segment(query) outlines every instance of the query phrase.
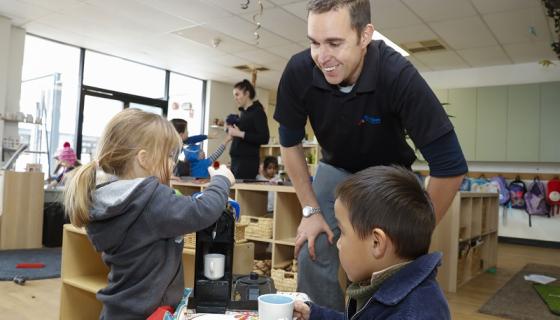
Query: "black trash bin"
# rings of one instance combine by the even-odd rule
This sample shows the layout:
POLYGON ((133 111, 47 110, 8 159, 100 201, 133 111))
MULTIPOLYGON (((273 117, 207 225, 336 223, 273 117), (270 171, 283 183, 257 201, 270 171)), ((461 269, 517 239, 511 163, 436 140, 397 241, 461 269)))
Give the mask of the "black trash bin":
POLYGON ((45 202, 44 205, 43 233, 42 242, 44 246, 49 247, 58 247, 62 245, 63 224, 68 223, 68 219, 65 217, 62 203, 58 202, 45 202))

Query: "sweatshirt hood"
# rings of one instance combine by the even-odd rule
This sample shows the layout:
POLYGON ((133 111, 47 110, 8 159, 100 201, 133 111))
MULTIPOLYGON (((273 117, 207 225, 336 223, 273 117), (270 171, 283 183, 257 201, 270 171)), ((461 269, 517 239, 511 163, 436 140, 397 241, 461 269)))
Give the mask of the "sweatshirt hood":
POLYGON ((108 251, 119 246, 123 240, 129 228, 139 217, 151 199, 152 195, 159 183, 156 177, 150 177, 146 178, 139 178, 131 180, 116 180, 100 187, 94 192, 93 199, 93 204, 90 210, 90 222, 86 228, 92 243, 98 251, 108 251))

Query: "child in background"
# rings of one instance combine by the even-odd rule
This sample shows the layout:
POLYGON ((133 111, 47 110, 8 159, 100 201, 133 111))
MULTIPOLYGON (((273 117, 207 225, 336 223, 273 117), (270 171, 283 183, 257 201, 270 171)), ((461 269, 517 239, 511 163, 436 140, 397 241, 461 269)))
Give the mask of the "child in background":
POLYGON ((63 148, 58 151, 55 158, 58 162, 55 171, 55 175, 54 179, 50 182, 49 187, 63 186, 65 182, 68 178, 72 176, 72 171, 77 167, 81 165, 77 158, 75 151, 71 147, 69 142, 64 142, 63 148))
MULTIPOLYGON (((272 183, 277 183, 280 179, 278 175, 278 162, 277 157, 270 156, 266 156, 264 160, 262 165, 259 170, 259 175, 255 178, 258 180, 268 181, 272 183)), ((273 192, 268 192, 267 207, 267 212, 273 212, 274 200, 274 196, 273 192)))
POLYGON ((197 135, 188 137, 188 123, 184 119, 174 119, 170 120, 181 137, 184 145, 183 150, 179 157, 173 173, 173 177, 190 176, 197 178, 208 178, 209 176, 207 168, 212 165, 212 163, 218 159, 225 150, 227 144, 233 139, 227 134, 223 142, 210 157, 206 158, 204 152, 201 150, 200 143, 210 137, 206 135, 197 135))
POLYGON ((446 300, 435 279, 437 268, 441 261, 441 253, 437 252, 428 254, 432 233, 435 226, 435 217, 431 201, 413 173, 403 168, 398 167, 376 166, 363 170, 350 177, 339 185, 336 190, 335 213, 340 231, 340 237, 337 242, 340 262, 352 284, 347 289, 348 302, 345 314, 307 302, 295 301, 294 314, 299 319, 446 319, 451 319, 446 300))
POLYGON ((85 227, 89 238, 96 250, 102 252, 102 259, 110 269, 107 286, 97 292, 96 297, 103 305, 100 319, 145 319, 161 305, 177 306, 182 296, 184 288, 184 277, 182 259, 183 235, 207 228, 219 218, 226 205, 230 187, 235 181, 231 172, 224 165, 218 169, 210 168, 211 182, 200 197, 177 196, 168 185, 174 162, 182 147, 182 140, 170 122, 158 115, 130 108, 120 112, 111 119, 99 140, 97 158, 76 170, 75 176, 67 183, 64 202, 65 210, 72 224, 77 227, 85 227), (97 171, 112 175, 112 179, 104 184, 96 185, 97 171))
MULTIPOLYGON (((177 179, 182 176, 190 176, 190 166, 188 162, 185 158, 183 153, 181 152, 173 170, 172 179, 178 180, 177 179)), ((180 136, 184 146, 188 137, 188 124, 186 120, 176 118, 170 120, 176 130, 180 136)))
POLYGON ((201 149, 200 144, 189 144, 184 150, 185 156, 190 166, 190 176, 197 178, 209 178, 208 167, 212 165, 212 163, 218 159, 225 150, 226 146, 232 139, 231 135, 226 135, 223 142, 218 147, 208 158, 205 158, 205 154, 201 149))

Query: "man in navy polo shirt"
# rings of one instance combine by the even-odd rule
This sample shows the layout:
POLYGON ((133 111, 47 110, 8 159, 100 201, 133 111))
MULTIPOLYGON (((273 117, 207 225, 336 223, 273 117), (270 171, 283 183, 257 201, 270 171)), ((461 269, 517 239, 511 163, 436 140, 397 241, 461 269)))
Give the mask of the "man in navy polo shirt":
POLYGON ((296 239, 295 252, 298 257, 298 291, 306 292, 315 303, 339 310, 344 310, 344 296, 338 282, 337 272, 339 267, 338 252, 335 243, 340 233, 334 214, 334 189, 339 182, 351 174, 371 166, 395 164, 410 168, 416 158, 414 152, 407 144, 405 134, 410 136, 429 164, 431 178, 427 189, 436 212, 436 221, 440 221, 447 210, 468 168, 452 125, 436 96, 414 67, 398 53, 381 41, 372 41, 373 28, 369 0, 310 0, 308 4, 308 35, 310 48, 293 56, 284 70, 278 89, 277 102, 274 118, 279 122, 282 157, 303 209, 303 214, 296 239), (312 184, 310 180, 301 143, 308 118, 322 150, 322 158, 312 184))

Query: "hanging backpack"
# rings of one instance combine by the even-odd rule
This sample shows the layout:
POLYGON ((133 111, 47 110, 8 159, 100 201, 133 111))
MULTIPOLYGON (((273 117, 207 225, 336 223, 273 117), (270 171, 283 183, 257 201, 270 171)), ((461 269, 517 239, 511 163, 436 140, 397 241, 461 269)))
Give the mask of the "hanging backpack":
POLYGON ((526 207, 524 196, 526 192, 527 189, 525 183, 519 179, 519 177, 516 178, 516 179, 509 184, 510 198, 511 208, 518 209, 525 209, 526 207))
POLYGON ((529 217, 529 226, 532 227, 531 218, 532 215, 545 215, 549 216, 549 212, 548 207, 546 201, 546 193, 544 184, 537 178, 535 177, 533 181, 529 186, 524 196, 526 207, 526 211, 529 217))
POLYGON ((499 204, 502 206, 507 207, 508 204, 510 200, 510 194, 509 190, 507 186, 507 182, 503 176, 496 176, 492 178, 491 179, 491 183, 496 186, 499 194, 499 204))
POLYGON ((547 201, 551 208, 550 211, 550 215, 556 215, 560 214, 560 179, 557 178, 559 177, 555 177, 547 182, 547 190, 546 197, 547 201))

